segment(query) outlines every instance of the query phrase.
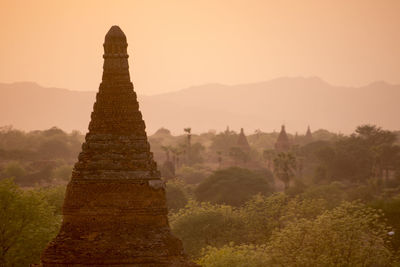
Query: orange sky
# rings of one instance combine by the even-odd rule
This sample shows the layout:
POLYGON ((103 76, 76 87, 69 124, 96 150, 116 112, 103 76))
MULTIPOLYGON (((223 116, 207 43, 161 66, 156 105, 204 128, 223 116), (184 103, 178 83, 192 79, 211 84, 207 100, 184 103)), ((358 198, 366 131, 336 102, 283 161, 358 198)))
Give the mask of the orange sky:
POLYGON ((128 37, 131 72, 132 79, 139 94, 153 94, 181 89, 185 87, 211 82, 230 84, 263 81, 282 76, 318 76, 333 84, 344 85, 365 85, 377 79, 400 84, 400 0, 273 0, 158 0, 129 0, 125 1, 109 0, 70 0, 66 1, 52 0, 0 0, 0 82, 33 81, 45 86, 53 86, 79 90, 97 90, 101 79, 102 65, 102 45, 105 33, 114 24, 120 25, 128 37))

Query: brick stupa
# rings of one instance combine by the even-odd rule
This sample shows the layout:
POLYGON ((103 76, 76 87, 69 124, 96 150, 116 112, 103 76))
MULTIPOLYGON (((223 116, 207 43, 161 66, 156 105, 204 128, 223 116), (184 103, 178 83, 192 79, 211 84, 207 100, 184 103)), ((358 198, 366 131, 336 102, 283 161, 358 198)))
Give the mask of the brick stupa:
POLYGON ((42 266, 197 266, 187 260, 180 240, 171 235, 167 217, 166 199, 164 185, 150 149, 145 130, 145 126, 129 74, 126 36, 118 26, 113 26, 105 36, 103 76, 96 98, 87 135, 78 160, 72 173, 72 178, 67 187, 66 195, 63 207, 63 221, 59 234, 48 246, 42 256, 42 266))
POLYGON ((244 152, 249 152, 251 149, 246 136, 244 133, 244 129, 242 127, 241 130, 237 140, 237 147, 241 148, 244 152))
POLYGON ((275 144, 275 150, 278 152, 286 152, 290 150, 291 146, 290 142, 285 129, 285 125, 282 125, 279 135, 275 144))
POLYGON ((312 142, 313 141, 313 137, 310 129, 310 126, 308 126, 307 131, 305 135, 305 142, 308 143, 312 142))

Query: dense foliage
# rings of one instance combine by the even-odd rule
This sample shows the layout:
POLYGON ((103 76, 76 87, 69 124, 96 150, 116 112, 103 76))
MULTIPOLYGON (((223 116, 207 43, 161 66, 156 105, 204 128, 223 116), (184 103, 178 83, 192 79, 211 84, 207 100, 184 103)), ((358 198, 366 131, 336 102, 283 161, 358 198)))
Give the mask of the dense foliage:
POLYGON ((226 204, 234 206, 239 206, 243 204, 254 195, 259 193, 264 194, 268 194, 273 191, 271 182, 266 175, 261 173, 241 168, 233 167, 226 169, 217 171, 210 176, 198 185, 195 191, 196 199, 200 201, 222 204, 226 204))
MULTIPOLYGON (((312 139, 288 134, 292 145, 291 150, 278 153, 272 148, 279 133, 265 133, 258 131, 247 136, 251 148, 238 150, 236 132, 228 129, 221 133, 210 132, 197 135, 185 128, 185 134, 173 137, 168 130, 162 129, 149 138, 154 153, 166 182, 166 193, 170 224, 172 232, 182 240, 187 254, 195 261, 204 266, 400 266, 400 154, 398 133, 387 131, 373 125, 364 125, 357 128, 353 134, 348 136, 334 134, 324 130, 314 131, 312 139)), ((42 249, 55 234, 59 226, 66 182, 70 179, 72 168, 84 137, 76 132, 68 134, 57 128, 27 133, 9 128, 1 128, 0 136, 0 266, 25 266, 31 263, 37 263, 42 249)))
POLYGON ((34 191, 23 191, 16 186, 10 179, 0 180, 0 266, 28 266, 32 263, 38 263, 40 254, 49 241, 54 237, 58 229, 61 217, 55 214, 55 208, 46 201, 45 196, 42 192, 34 191))
POLYGON ((70 178, 72 167, 81 148, 81 144, 83 140, 83 136, 77 132, 73 132, 69 134, 55 127, 47 130, 41 131, 24 132, 5 127, 0 128, 0 178, 8 178, 12 177, 16 183, 22 186, 34 186, 40 184, 64 183, 70 178))
POLYGON ((326 210, 321 214, 313 218, 299 218, 289 221, 281 227, 275 227, 271 237, 261 245, 236 245, 232 243, 219 247, 207 247, 197 262, 206 267, 213 266, 341 266, 391 266, 396 260, 394 252, 388 244, 390 237, 387 233, 391 230, 382 220, 382 214, 375 210, 358 203, 345 202, 333 210, 326 210))
POLYGON ((199 203, 191 201, 186 207, 171 215, 170 217, 170 221, 173 232, 182 240, 186 251, 193 256, 198 256, 203 248, 207 246, 221 246, 232 241, 241 241, 243 226, 244 225, 239 213, 232 207, 224 205, 212 205, 208 203, 199 203))

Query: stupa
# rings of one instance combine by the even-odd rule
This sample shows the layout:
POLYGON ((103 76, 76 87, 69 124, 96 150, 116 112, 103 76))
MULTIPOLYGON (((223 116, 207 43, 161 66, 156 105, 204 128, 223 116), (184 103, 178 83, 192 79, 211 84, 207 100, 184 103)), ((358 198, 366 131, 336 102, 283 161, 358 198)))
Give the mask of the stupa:
POLYGON ((251 149, 246 136, 244 133, 244 129, 242 127, 240 133, 238 136, 237 143, 237 147, 241 148, 244 152, 247 152, 251 150, 251 149))
POLYGON ((279 135, 275 144, 275 150, 278 152, 286 152, 290 150, 291 145, 285 129, 285 125, 282 125, 279 135))
POLYGON ((308 126, 307 131, 305 135, 305 142, 308 143, 312 142, 313 141, 312 132, 311 134, 310 126, 308 126))
POLYGON ((112 26, 105 38, 103 75, 92 113, 88 131, 77 162, 74 167, 71 180, 68 185, 63 207, 63 222, 59 233, 42 254, 42 266, 62 266, 197 266, 188 261, 184 253, 181 241, 171 234, 168 222, 165 189, 148 143, 145 127, 129 73, 126 36, 118 26, 112 26))

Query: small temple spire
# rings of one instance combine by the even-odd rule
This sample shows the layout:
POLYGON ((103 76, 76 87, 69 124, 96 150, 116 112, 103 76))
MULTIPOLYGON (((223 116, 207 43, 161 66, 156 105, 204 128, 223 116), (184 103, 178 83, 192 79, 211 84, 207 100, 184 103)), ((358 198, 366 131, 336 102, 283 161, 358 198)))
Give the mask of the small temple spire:
POLYGON ((243 150, 244 151, 248 151, 250 150, 250 146, 248 142, 247 138, 244 133, 244 129, 242 127, 240 133, 241 134, 239 134, 237 142, 237 146, 243 150))
POLYGON ((312 135, 309 124, 307 130, 307 131, 305 135, 305 142, 307 143, 312 142, 313 138, 312 135))
POLYGON ((285 125, 282 125, 281 128, 279 135, 275 144, 275 150, 278 152, 286 152, 289 150, 290 150, 291 145, 285 129, 285 125))

